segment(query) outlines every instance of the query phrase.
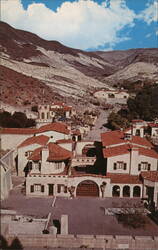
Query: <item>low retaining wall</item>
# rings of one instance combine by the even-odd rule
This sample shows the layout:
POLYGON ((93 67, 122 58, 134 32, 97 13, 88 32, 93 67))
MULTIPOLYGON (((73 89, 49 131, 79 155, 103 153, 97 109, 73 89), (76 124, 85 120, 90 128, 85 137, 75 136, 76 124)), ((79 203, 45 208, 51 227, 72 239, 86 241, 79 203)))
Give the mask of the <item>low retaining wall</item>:
POLYGON ((47 247, 56 248, 58 247, 63 248, 67 247, 68 248, 92 248, 115 249, 123 249, 138 250, 136 249, 143 250, 154 250, 158 249, 158 236, 154 237, 148 236, 134 236, 136 237, 129 236, 115 235, 117 236, 107 235, 95 235, 97 236, 91 235, 49 235, 51 234, 45 235, 24 235, 20 234, 16 235, 6 235, 6 240, 7 238, 9 245, 17 236, 23 247, 47 247))

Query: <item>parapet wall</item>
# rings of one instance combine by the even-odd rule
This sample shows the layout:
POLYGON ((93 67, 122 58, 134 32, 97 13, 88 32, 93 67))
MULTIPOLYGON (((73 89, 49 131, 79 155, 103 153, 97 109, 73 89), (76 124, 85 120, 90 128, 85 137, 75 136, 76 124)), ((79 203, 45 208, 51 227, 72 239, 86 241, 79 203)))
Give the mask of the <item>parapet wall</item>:
POLYGON ((9 245, 17 236, 23 247, 32 247, 59 248, 94 248, 111 249, 115 249, 146 250, 154 250, 158 249, 158 236, 154 237, 148 236, 135 236, 135 237, 123 235, 118 235, 114 236, 110 235, 95 235, 97 236, 91 235, 52 235, 48 234, 48 235, 44 234, 40 235, 25 235, 20 234, 16 235, 6 235, 6 240, 7 238, 9 245))

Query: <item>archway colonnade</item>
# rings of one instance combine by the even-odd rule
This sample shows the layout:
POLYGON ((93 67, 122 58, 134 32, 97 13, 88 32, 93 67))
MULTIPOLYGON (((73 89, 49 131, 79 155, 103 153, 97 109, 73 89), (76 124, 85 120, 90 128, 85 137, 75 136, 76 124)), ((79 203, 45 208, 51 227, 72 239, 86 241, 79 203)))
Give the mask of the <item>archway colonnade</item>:
POLYGON ((138 197, 142 197, 142 190, 141 186, 137 185, 133 186, 127 184, 125 185, 121 185, 117 184, 119 185, 113 185, 112 188, 112 197, 131 197, 129 198, 138 197))

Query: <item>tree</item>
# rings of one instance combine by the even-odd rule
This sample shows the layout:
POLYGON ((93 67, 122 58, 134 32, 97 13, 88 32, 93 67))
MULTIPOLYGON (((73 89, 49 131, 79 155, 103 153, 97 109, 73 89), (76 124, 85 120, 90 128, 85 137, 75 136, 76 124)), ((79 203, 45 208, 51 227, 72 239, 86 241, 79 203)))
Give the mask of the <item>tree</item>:
POLYGON ((135 98, 133 99, 129 98, 128 102, 127 103, 129 112, 132 116, 132 118, 138 118, 149 121, 152 120, 154 120, 157 116, 158 118, 158 86, 148 87, 144 87, 142 91, 138 92, 135 98))
POLYGON ((106 126, 111 129, 114 130, 120 129, 122 128, 124 129, 130 126, 130 124, 128 120, 117 113, 112 112, 112 114, 111 112, 108 118, 108 122, 106 126))
POLYGON ((10 123, 11 115, 12 114, 6 111, 5 111, 1 113, 0 114, 0 126, 3 127, 8 127, 10 123))
POLYGON ((36 126, 36 124, 35 120, 30 118, 31 119, 27 119, 26 126, 24 127, 32 127, 36 126))
POLYGON ((27 119, 27 117, 25 113, 19 112, 15 112, 12 116, 11 113, 5 111, 1 113, 0 114, 0 125, 1 127, 14 128, 19 128, 32 127, 36 125, 35 120, 31 119, 27 119))
POLYGON ((118 114, 122 117, 128 119, 128 121, 131 121, 133 119, 140 119, 148 121, 151 121, 157 118, 158 118, 158 86, 156 85, 154 86, 146 86, 140 91, 136 94, 135 98, 129 98, 127 102, 127 107, 128 108, 119 110, 117 114, 118 114))
POLYGON ((18 121, 19 125, 19 127, 25 127, 27 122, 27 117, 25 113, 19 112, 14 112, 14 114, 12 116, 13 120, 18 121))

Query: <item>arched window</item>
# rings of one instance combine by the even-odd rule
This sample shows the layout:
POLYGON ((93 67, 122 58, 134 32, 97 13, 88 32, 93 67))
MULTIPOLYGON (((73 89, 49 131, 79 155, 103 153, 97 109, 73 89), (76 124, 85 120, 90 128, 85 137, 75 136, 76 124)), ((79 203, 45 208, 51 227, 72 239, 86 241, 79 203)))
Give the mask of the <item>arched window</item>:
POLYGON ((115 197, 119 197, 120 195, 120 187, 118 185, 114 185, 116 186, 113 186, 112 192, 112 196, 115 197))
POLYGON ((130 186, 124 186, 123 189, 123 197, 130 197, 130 186))
POLYGON ((43 111, 41 114, 41 119, 44 119, 45 117, 45 115, 43 111))
POLYGON ((140 197, 141 191, 140 187, 139 186, 135 186, 133 189, 133 197, 140 197))

